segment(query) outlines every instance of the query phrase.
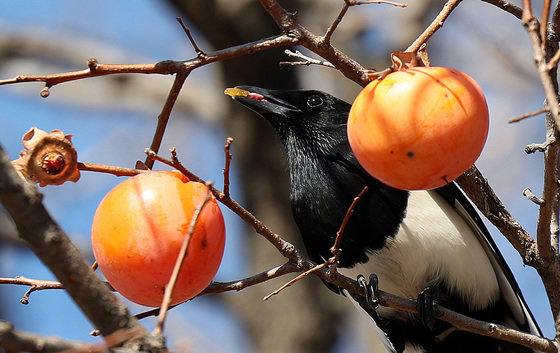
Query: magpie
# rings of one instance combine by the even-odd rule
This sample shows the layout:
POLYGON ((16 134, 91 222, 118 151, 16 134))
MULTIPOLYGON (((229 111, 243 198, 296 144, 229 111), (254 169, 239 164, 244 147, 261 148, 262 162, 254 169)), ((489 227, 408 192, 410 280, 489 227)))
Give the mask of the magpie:
MULTIPOLYGON (((473 318, 495 323, 542 336, 510 270, 473 206, 454 183, 430 191, 405 191, 390 187, 372 177, 360 166, 348 143, 346 124, 351 104, 318 90, 273 90, 250 86, 237 86, 231 97, 268 120, 284 148, 289 171, 291 209, 310 259, 319 264, 330 258, 337 232, 352 201, 364 187, 369 187, 355 206, 342 236, 339 270, 343 275, 354 276, 375 274, 380 290, 412 299, 422 298, 428 309, 435 297, 438 304, 473 318)), ((450 324, 418 315, 383 307, 367 311, 373 318, 388 351, 395 352, 533 352, 528 348, 454 329, 450 324)), ((346 294, 340 288, 327 284, 335 293, 346 294)))

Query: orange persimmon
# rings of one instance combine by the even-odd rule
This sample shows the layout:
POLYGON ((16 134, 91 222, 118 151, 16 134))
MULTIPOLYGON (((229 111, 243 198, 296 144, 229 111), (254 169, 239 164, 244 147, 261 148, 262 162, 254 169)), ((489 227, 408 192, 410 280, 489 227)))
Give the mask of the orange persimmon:
POLYGON ((382 79, 370 82, 360 93, 355 100, 350 111, 348 123, 348 136, 351 147, 359 162, 372 176, 392 187, 406 190, 431 189, 442 186, 454 180, 470 167, 480 155, 487 137, 489 121, 487 103, 480 87, 471 77, 457 70, 440 67, 415 67, 391 73, 382 79))
MULTIPOLYGON (((196 209, 207 197, 208 187, 201 183, 190 181, 180 173, 175 172, 147 172, 130 178, 115 186, 103 199, 96 210, 92 226, 92 242, 94 254, 101 270, 111 285, 126 298, 139 304, 156 307, 161 304, 165 287, 169 280, 183 242, 187 234, 191 220, 196 209)), ((210 198, 201 211, 189 244, 187 255, 183 263, 172 297, 172 304, 183 302, 197 295, 210 283, 218 269, 222 258, 225 241, 225 228, 222 214, 214 197, 210 198)))

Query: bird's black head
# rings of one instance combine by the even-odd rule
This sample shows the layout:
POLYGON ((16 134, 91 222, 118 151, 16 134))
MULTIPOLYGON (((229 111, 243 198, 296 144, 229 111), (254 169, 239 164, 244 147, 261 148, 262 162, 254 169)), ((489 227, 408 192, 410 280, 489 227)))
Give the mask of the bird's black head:
POLYGON ((349 267, 368 260, 368 252, 383 247, 386 239, 394 234, 403 217, 408 193, 384 185, 369 175, 359 164, 351 150, 347 136, 347 120, 351 105, 324 92, 313 90, 271 90, 249 86, 237 86, 224 92, 269 121, 279 137, 286 151, 290 177, 290 197, 293 214, 311 259, 318 262, 332 257, 330 249, 333 245, 336 234, 353 199, 366 185, 370 188, 353 210, 353 214, 346 226, 341 246, 342 254, 339 260, 342 267, 349 267))
POLYGON ((334 129, 345 133, 348 113, 351 105, 344 101, 323 92, 315 90, 272 90, 250 86, 238 86, 233 90, 225 91, 239 102, 261 115, 270 123, 277 133, 285 146, 291 143, 291 139, 298 138, 296 140, 307 141, 320 145, 325 145, 324 139, 329 139, 341 133, 333 133, 334 129))

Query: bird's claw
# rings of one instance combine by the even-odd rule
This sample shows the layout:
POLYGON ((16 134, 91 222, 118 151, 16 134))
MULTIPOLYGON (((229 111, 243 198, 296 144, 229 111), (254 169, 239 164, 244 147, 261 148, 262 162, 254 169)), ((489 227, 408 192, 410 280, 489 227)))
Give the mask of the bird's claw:
POLYGON ((357 281, 360 287, 364 290, 366 303, 374 310, 378 307, 379 301, 377 297, 378 283, 378 277, 374 274, 370 274, 369 279, 369 283, 366 283, 365 277, 361 274, 357 276, 357 281))
POLYGON ((439 292, 437 287, 428 286, 418 296, 416 305, 421 320, 423 324, 427 326, 428 328, 433 329, 435 324, 435 317, 438 313, 439 297, 439 292))

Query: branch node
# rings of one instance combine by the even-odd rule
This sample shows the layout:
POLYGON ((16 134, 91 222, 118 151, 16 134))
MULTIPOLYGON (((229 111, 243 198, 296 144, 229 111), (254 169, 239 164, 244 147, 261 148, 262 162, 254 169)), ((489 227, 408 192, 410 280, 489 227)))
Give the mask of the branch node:
POLYGON ((546 149, 555 143, 556 143, 556 139, 554 138, 547 138, 544 143, 539 144, 533 143, 535 144, 530 144, 526 146, 525 151, 527 154, 531 154, 537 152, 537 151, 541 152, 545 152, 546 149))
POLYGON ((49 88, 51 87, 49 86, 48 85, 43 88, 42 88, 40 92, 40 96, 43 98, 45 98, 49 97, 50 93, 49 88))
POLYGON ((98 65, 98 60, 95 58, 91 58, 87 61, 87 65, 91 73, 97 69, 98 65))

